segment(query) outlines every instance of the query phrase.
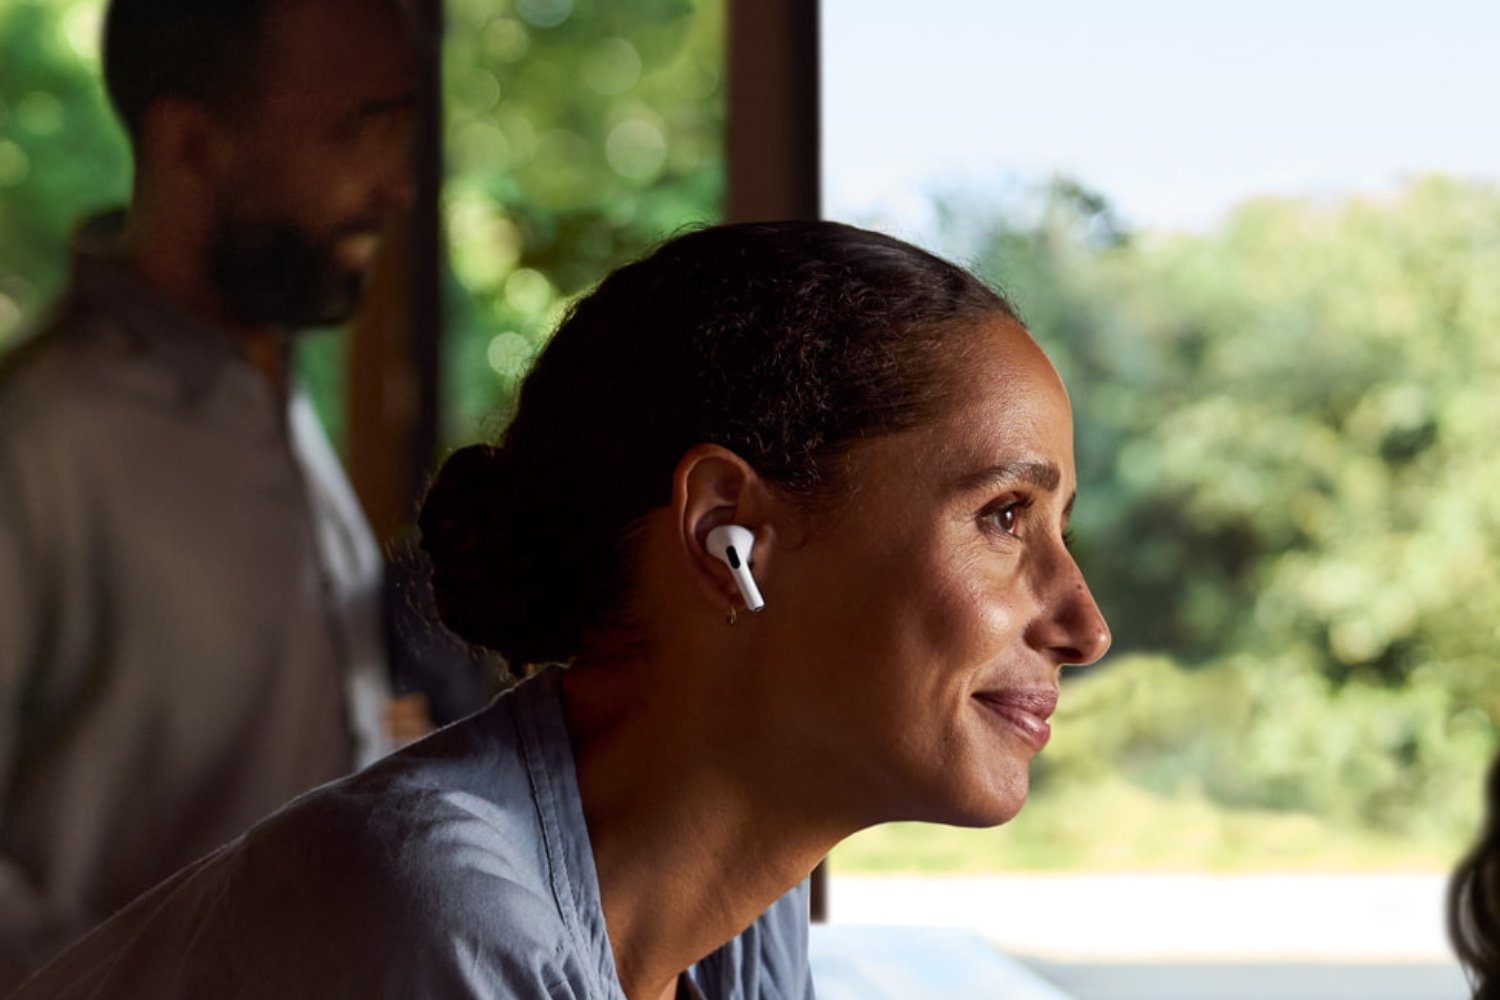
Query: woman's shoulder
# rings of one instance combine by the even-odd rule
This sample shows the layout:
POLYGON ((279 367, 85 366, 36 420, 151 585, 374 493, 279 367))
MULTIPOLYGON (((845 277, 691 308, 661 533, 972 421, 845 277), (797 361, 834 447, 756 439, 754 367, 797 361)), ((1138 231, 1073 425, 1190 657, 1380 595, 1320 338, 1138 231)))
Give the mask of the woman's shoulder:
POLYGON ((387 996, 396 985, 413 995, 475 997, 568 996, 571 941, 548 887, 537 845, 519 823, 506 826, 507 812, 458 790, 401 793, 364 818, 339 794, 310 801, 305 810, 258 829, 242 841, 226 896, 237 910, 220 928, 234 938, 233 951, 246 956, 278 955, 289 970, 288 988, 302 988, 312 979, 323 995, 356 995, 377 983, 387 996))
POLYGON ((234 876, 227 892, 255 928, 271 936, 266 946, 296 955, 305 941, 309 951, 291 964, 344 964, 351 981, 324 978, 325 995, 356 995, 360 983, 401 984, 413 995, 478 997, 589 996, 587 965, 556 897, 547 842, 532 785, 522 725, 527 700, 507 695, 488 708, 355 775, 310 794, 249 832, 238 845, 234 876))
POLYGON ((509 706, 498 705, 364 771, 307 793, 198 864, 144 896, 57 961, 30 996, 120 998, 148 995, 168 1000, 207 996, 300 1000, 316 996, 423 995, 472 998, 589 996, 586 974, 549 882, 546 851, 524 764, 511 760, 509 706))
POLYGON ((463 836, 452 845, 461 875, 430 863, 404 864, 412 855, 363 835, 343 817, 322 808, 329 800, 320 796, 288 815, 336 821, 318 832, 305 825, 265 824, 143 896, 48 965, 15 996, 20 1000, 130 1000, 148 995, 159 1000, 194 1000, 207 996, 247 1000, 306 1000, 334 996, 439 996, 477 1000, 508 998, 579 1000, 592 994, 556 909, 529 879, 486 863, 466 863, 463 836))
POLYGON ((503 698, 489 708, 448 727, 358 773, 301 797, 248 832, 239 845, 237 863, 248 870, 268 869, 297 880, 343 889, 359 882, 395 897, 440 894, 449 901, 460 901, 477 891, 491 899, 498 888, 507 896, 547 895, 546 848, 527 768, 514 738, 513 699, 503 698))

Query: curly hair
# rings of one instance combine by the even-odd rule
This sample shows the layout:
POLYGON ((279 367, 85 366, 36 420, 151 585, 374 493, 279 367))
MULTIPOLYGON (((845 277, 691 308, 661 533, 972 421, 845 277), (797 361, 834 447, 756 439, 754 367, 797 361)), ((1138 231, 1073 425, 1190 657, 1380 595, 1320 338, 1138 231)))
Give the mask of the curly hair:
POLYGON ((672 239, 646 258, 616 270, 571 309, 521 387, 515 414, 498 446, 471 446, 452 455, 435 479, 420 514, 421 541, 431 560, 437 608, 447 628, 471 643, 497 651, 513 667, 574 658, 590 628, 617 621, 631 577, 635 528, 647 513, 669 502, 672 474, 683 453, 698 443, 716 443, 738 454, 787 499, 810 506, 835 500, 845 485, 843 460, 855 444, 915 426, 941 408, 953 359, 943 342, 989 316, 1016 317, 1010 303, 966 271, 892 237, 828 222, 783 222, 710 227, 672 239))
POLYGON ((1448 930, 1456 953, 1469 974, 1475 1000, 1500 1000, 1500 756, 1491 767, 1487 789, 1488 817, 1477 843, 1457 868, 1450 882, 1448 898, 1448 930))

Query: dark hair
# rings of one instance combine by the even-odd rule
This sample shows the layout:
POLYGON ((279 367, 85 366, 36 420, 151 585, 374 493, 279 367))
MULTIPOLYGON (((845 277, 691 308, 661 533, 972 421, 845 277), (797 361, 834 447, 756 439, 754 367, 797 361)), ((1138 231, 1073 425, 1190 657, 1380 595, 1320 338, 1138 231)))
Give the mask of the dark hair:
POLYGON ((421 512, 422 545, 431 557, 436 605, 445 624, 461 637, 499 653, 514 667, 575 657, 589 628, 617 621, 630 580, 633 530, 642 517, 670 500, 671 477, 682 455, 697 443, 716 443, 740 455, 787 498, 811 505, 837 498, 844 481, 841 461, 856 443, 915 426, 942 406, 949 367, 938 341, 986 316, 1016 316, 1009 303, 977 279, 946 261, 888 236, 823 221, 718 226, 679 236, 641 260, 620 268, 573 306, 521 387, 517 410, 498 447, 474 446, 453 454, 436 478, 421 512))
POLYGON ((254 91, 263 48, 264 28, 269 12, 283 0, 112 0, 106 16, 103 40, 103 72, 107 92, 132 142, 138 143, 148 109, 164 97, 183 97, 198 101, 216 111, 230 111, 254 91))
POLYGON ((1450 882, 1448 901, 1448 924, 1450 937, 1457 955, 1470 976, 1475 1000, 1500 1000, 1500 757, 1496 758, 1488 777, 1488 816, 1478 842, 1456 870, 1450 882))

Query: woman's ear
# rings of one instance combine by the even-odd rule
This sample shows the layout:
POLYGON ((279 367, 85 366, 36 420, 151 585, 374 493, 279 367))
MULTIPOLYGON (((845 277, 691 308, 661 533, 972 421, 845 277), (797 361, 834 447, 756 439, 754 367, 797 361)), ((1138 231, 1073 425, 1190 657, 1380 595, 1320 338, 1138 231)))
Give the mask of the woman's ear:
POLYGON ((704 444, 693 447, 680 458, 673 479, 673 511, 677 545, 686 569, 704 601, 720 613, 729 612, 731 617, 746 609, 755 610, 770 598, 762 599, 766 582, 772 574, 775 533, 773 523, 779 504, 757 472, 742 458, 722 446, 704 444), (732 525, 744 529, 744 533, 723 530, 732 525))

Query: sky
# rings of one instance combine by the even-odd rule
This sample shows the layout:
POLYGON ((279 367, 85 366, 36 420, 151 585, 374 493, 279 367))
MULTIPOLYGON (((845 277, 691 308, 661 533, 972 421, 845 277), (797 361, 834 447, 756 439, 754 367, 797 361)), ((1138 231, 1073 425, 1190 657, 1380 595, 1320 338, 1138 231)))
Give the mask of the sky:
POLYGON ((1066 173, 1108 196, 1129 224, 1147 229, 1207 230, 1234 204, 1257 195, 1326 196, 1389 191, 1405 177, 1435 171, 1500 180, 1500 1, 1482 0, 1025 0, 822 0, 823 200, 826 217, 884 225, 916 238, 930 231, 932 194, 958 192, 983 200, 1029 180, 1066 173))

